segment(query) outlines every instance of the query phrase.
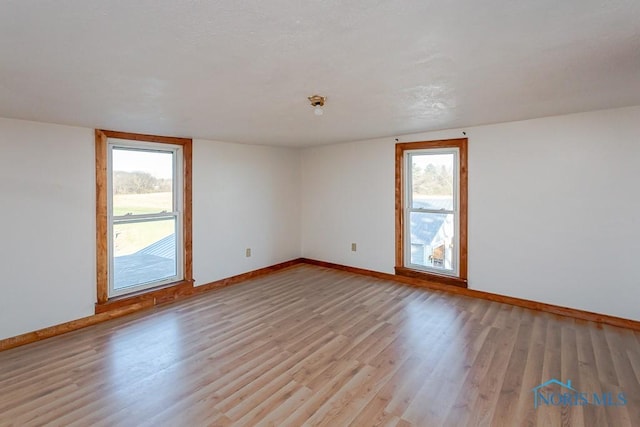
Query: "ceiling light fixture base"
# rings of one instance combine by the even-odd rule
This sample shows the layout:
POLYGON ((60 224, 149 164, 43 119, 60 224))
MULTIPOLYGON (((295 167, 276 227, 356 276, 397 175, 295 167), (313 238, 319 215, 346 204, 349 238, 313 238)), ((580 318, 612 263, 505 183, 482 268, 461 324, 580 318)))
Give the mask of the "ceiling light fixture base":
POLYGON ((323 114, 323 107, 326 101, 326 97, 318 95, 314 95, 307 97, 310 102, 312 107, 314 107, 314 114, 319 116, 323 114))

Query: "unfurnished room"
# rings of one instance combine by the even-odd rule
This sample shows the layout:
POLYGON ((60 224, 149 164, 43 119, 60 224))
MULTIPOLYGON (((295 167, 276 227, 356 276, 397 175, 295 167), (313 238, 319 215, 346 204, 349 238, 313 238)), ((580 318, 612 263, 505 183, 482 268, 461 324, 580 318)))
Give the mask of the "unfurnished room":
POLYGON ((0 10, 0 426, 426 426, 640 426, 640 0, 499 1, 228 1, 4 0, 0 10))

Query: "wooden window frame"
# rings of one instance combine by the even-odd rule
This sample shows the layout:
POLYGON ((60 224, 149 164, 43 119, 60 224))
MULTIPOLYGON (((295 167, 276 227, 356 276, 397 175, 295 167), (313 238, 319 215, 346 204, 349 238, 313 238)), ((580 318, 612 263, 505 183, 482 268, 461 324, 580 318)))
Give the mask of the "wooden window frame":
POLYGON ((97 292, 96 313, 107 312, 131 304, 137 303, 143 298, 154 298, 161 296, 166 300, 168 295, 175 295, 184 294, 189 288, 193 288, 192 231, 192 139, 151 135, 96 129, 95 134, 96 198, 96 237, 97 247, 96 256, 97 274, 96 278, 97 292), (182 233, 184 242, 183 255, 183 280, 121 296, 109 298, 108 292, 109 286, 108 279, 109 275, 108 226, 108 142, 108 138, 176 145, 182 146, 183 157, 182 161, 183 185, 182 191, 183 215, 182 233))
POLYGON ((468 181, 467 161, 468 157, 468 139, 464 138, 443 140, 396 143, 395 152, 395 229, 396 245, 395 274, 418 279, 437 282, 467 288, 467 247, 468 193, 467 189, 468 181), (405 189, 406 173, 404 160, 406 151, 432 149, 441 149, 444 148, 457 148, 459 152, 459 263, 458 276, 443 275, 405 267, 405 217, 404 213, 406 201, 405 189))

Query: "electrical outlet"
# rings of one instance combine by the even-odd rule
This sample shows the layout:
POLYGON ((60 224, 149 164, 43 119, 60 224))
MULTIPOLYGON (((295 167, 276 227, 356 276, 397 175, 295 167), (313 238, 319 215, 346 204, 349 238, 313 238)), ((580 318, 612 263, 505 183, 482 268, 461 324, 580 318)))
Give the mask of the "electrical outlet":
POLYGON ((246 257, 251 257, 251 248, 246 248, 246 257))
POLYGON ((353 252, 357 251, 357 247, 356 243, 352 243, 351 246, 351 251, 355 251, 353 252))

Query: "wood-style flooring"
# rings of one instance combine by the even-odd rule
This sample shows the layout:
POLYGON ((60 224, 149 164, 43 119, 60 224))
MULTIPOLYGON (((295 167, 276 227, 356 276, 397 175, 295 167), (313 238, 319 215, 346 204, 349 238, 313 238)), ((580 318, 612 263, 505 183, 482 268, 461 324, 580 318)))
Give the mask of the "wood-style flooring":
MULTIPOLYGON (((580 321, 493 302, 398 285, 386 281, 308 265, 301 265, 176 303, 0 353, 0 425, 115 426, 247 426, 256 425, 291 426, 316 425, 333 426, 562 426, 640 426, 640 332, 580 321), (624 393, 626 405, 542 405, 535 410, 533 388, 550 379, 571 383, 576 390, 590 394, 624 393)), ((547 394, 563 392, 557 384, 544 389, 547 394)))

